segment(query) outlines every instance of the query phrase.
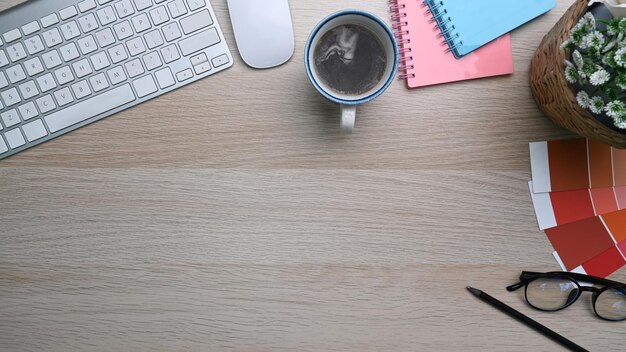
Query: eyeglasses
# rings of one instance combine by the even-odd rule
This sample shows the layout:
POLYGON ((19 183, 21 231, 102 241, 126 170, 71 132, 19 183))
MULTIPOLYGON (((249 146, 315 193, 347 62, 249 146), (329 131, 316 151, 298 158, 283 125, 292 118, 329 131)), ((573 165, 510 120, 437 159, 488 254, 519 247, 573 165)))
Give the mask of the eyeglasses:
POLYGON ((576 273, 558 272, 541 273, 524 271, 520 276, 520 282, 507 287, 507 291, 514 291, 525 286, 525 299, 530 306, 539 310, 552 312, 564 309, 572 304, 586 291, 593 294, 592 298, 593 310, 599 318, 611 321, 621 321, 626 320, 626 284, 606 279, 576 273), (599 288, 587 284, 601 285, 605 287, 599 288))

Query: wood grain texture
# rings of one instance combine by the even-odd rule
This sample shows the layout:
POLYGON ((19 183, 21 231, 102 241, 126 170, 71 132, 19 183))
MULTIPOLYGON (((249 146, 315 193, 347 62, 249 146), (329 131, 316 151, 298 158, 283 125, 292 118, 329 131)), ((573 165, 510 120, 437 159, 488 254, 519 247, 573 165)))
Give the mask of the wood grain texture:
MULTIPOLYGON (((324 101, 311 87, 303 70, 303 45, 314 23, 332 11, 358 7, 389 19, 386 1, 291 1, 296 37, 296 56, 286 65, 266 71, 249 70, 237 55, 225 0, 212 0, 237 63, 224 72, 0 162, 0 351, 15 351, 553 351, 560 347, 470 296, 464 286, 475 285, 591 350, 620 350, 623 345, 623 324, 608 324, 593 317, 588 297, 566 311, 549 315, 527 308, 521 294, 504 291, 524 269, 545 271, 558 269, 550 255, 551 247, 544 234, 537 230, 526 184, 529 177, 528 142, 572 136, 552 125, 537 109, 528 87, 528 66, 535 47, 572 1, 561 0, 554 11, 513 33, 515 75, 408 91, 399 80, 379 99, 360 108, 357 132, 346 138, 338 133, 338 107, 324 101)), ((1 9, 17 4, 18 0, 0 0, 1 9)), ((626 280, 624 269, 612 278, 626 280)))

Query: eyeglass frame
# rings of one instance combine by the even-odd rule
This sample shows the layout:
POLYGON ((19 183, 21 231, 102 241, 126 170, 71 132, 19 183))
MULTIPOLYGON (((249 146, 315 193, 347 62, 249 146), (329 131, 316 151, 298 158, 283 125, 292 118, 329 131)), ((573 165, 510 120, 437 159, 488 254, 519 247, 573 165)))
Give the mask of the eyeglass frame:
POLYGON ((592 293, 592 305, 595 315, 599 318, 606 321, 617 322, 626 320, 626 317, 622 319, 608 319, 600 315, 596 309, 596 302, 598 297, 607 290, 616 288, 621 289, 626 293, 626 284, 611 280, 583 274, 567 272, 551 272, 543 273, 526 271, 522 271, 520 278, 520 282, 506 287, 507 291, 512 292, 524 287, 525 289, 524 293, 527 304, 533 308, 541 311, 550 312, 560 311, 570 306, 579 299, 583 292, 587 291, 592 293), (562 307, 555 309, 545 309, 534 306, 529 300, 527 293, 529 284, 534 281, 543 278, 561 278, 570 280, 575 283, 578 289, 577 295, 573 300, 562 307), (599 288, 592 286, 582 286, 580 282, 602 285, 605 287, 599 288))

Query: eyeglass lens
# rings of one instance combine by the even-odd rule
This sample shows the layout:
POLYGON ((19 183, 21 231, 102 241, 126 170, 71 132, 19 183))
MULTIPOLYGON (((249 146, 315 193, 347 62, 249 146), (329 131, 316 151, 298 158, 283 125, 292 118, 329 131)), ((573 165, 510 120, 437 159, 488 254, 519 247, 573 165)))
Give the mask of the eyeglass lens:
POLYGON ((596 313, 604 319, 617 321, 626 319, 626 288, 611 288, 602 292, 597 298, 594 306, 596 313))
POLYGON ((526 298, 529 304, 534 307, 542 310, 551 311, 562 309, 572 303, 578 297, 580 289, 578 285, 568 278, 547 277, 545 278, 539 278, 528 283, 526 287, 526 298))

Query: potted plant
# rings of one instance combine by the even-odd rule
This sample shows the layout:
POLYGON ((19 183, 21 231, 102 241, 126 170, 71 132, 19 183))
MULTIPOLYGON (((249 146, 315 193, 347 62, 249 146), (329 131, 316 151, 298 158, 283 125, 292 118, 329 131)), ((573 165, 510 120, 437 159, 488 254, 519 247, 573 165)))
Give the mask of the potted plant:
POLYGON ((626 148, 626 19, 611 15, 614 9, 625 10, 616 0, 605 0, 612 3, 599 4, 589 7, 589 0, 577 0, 543 40, 531 63, 531 90, 540 108, 557 124, 579 134, 617 147, 626 148))

